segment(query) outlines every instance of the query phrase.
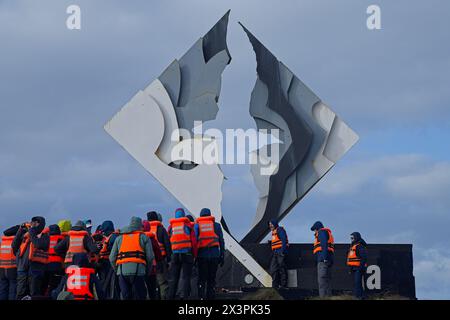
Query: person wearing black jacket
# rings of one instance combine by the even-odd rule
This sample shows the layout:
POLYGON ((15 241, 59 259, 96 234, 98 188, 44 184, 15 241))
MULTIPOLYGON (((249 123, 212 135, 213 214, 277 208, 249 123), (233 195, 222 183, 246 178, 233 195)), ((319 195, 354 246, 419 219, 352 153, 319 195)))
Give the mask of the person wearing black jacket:
POLYGON ((2 257, 5 257, 5 260, 0 262, 0 300, 16 300, 17 275, 17 268, 15 265, 15 261, 14 256, 10 255, 12 250, 11 245, 12 243, 10 242, 17 232, 20 226, 17 225, 7 229, 3 232, 4 236, 1 240, 1 245, 2 257), (8 236, 8 244, 4 239, 8 236))
MULTIPOLYGON (((86 234, 83 239, 83 246, 87 253, 92 253, 96 254, 99 253, 100 248, 96 245, 92 237, 87 234, 86 234)), ((55 251, 57 254, 65 256, 69 248, 70 241, 70 237, 68 236, 67 236, 54 247, 55 251)), ((81 221, 77 221, 73 227, 72 225, 71 231, 86 231, 86 229, 85 224, 81 221)), ((65 263, 66 267, 72 263, 65 263)))
MULTIPOLYGON (((54 252, 49 250, 49 258, 45 275, 44 289, 47 296, 59 285, 61 279, 64 274, 63 255, 54 252)), ((49 231, 50 243, 50 247, 54 247, 65 238, 61 234, 61 230, 57 224, 53 224, 48 227, 49 231)))
POLYGON ((366 251, 367 244, 362 238, 359 232, 353 232, 351 235, 351 245, 349 249, 347 260, 347 264, 350 268, 350 272, 353 276, 354 286, 353 295, 358 299, 363 299, 364 295, 363 282, 367 267, 367 249, 366 251))
POLYGON ((49 235, 41 232, 45 229, 45 218, 38 216, 32 218, 30 224, 25 223, 20 226, 12 243, 12 248, 16 256, 17 266, 17 299, 20 300, 28 295, 35 296, 43 296, 43 283, 46 267, 44 254, 48 251, 49 245, 49 235))
MULTIPOLYGON (((161 223, 157 228, 156 235, 158 241, 164 248, 166 254, 163 259, 157 262, 156 270, 157 272, 157 281, 159 289, 160 299, 167 299, 168 291, 169 288, 168 283, 169 274, 168 267, 172 254, 170 239, 167 231, 161 223)), ((147 212, 147 220, 151 222, 160 221, 158 213, 154 211, 147 212)))

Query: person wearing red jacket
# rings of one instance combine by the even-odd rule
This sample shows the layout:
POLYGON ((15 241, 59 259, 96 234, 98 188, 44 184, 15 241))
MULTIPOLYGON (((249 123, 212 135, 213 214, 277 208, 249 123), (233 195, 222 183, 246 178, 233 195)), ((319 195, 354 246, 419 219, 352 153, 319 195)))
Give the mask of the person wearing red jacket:
POLYGON ((153 263, 149 268, 148 273, 145 279, 148 293, 149 300, 155 300, 159 297, 158 292, 159 290, 157 280, 157 271, 156 269, 157 263, 163 259, 158 241, 155 234, 150 230, 150 222, 144 219, 143 224, 143 229, 144 233, 148 236, 151 242, 152 247, 154 254, 154 258, 153 263))

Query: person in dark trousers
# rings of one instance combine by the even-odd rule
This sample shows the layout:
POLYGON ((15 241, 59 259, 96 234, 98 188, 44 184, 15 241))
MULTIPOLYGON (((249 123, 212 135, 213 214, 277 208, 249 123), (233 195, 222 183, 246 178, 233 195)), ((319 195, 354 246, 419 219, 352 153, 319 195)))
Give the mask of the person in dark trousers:
POLYGON ((147 218, 149 222, 150 226, 150 231, 154 233, 156 236, 162 257, 161 261, 157 261, 156 270, 156 276, 158 287, 159 298, 164 300, 168 298, 168 292, 169 284, 168 286, 169 272, 169 265, 172 255, 172 251, 169 236, 167 231, 164 227, 162 223, 162 219, 160 220, 161 215, 160 215, 154 211, 147 212, 147 218))
POLYGON ((317 272, 318 278, 319 296, 322 297, 332 296, 331 280, 331 270, 334 260, 334 239, 330 229, 323 226, 322 222, 318 221, 311 227, 311 231, 314 231, 315 240, 313 246, 313 254, 315 255, 317 263, 317 272))
MULTIPOLYGON (((184 299, 197 299, 198 297, 198 262, 197 264, 198 259, 194 259, 194 263, 192 269, 190 281, 189 292, 188 296, 184 299)), ((183 291, 183 284, 184 282, 181 278, 178 285, 177 293, 176 296, 181 296, 183 291)), ((190 226, 194 230, 195 220, 193 216, 189 214, 186 215, 190 222, 190 226)))
POLYGON ((272 233, 272 237, 270 242, 272 251, 272 256, 270 264, 270 270, 272 278, 272 288, 287 288, 287 282, 286 257, 288 253, 288 246, 289 246, 287 234, 284 228, 278 225, 278 222, 274 219, 269 222, 269 226, 272 233))
POLYGON ((156 267, 158 262, 159 262, 163 259, 161 252, 160 247, 156 238, 156 234, 150 231, 150 224, 148 220, 143 220, 143 230, 151 242, 154 255, 154 260, 152 265, 148 268, 146 278, 146 285, 148 293, 148 298, 151 300, 160 300, 159 288, 157 280, 157 272, 156 267))
POLYGON ((104 300, 105 298, 101 283, 97 276, 89 261, 89 256, 85 253, 76 253, 73 257, 72 264, 66 269, 66 273, 62 278, 57 288, 52 291, 51 294, 52 299, 57 300, 62 292, 67 292, 71 294, 71 300, 104 300), (85 280, 89 278, 89 282, 85 280))
POLYGON ((170 275, 168 299, 175 299, 179 282, 181 281, 182 290, 181 291, 180 299, 188 299, 190 292, 190 281, 194 262, 197 252, 197 244, 194 230, 189 219, 185 215, 184 209, 178 208, 175 213, 175 219, 171 219, 168 231, 170 237, 171 247, 173 252, 169 271, 170 275))
POLYGON ((99 227, 98 232, 102 234, 103 238, 102 247, 99 253, 98 272, 99 279, 102 283, 103 287, 102 287, 107 299, 120 299, 120 290, 116 276, 114 271, 109 260, 110 253, 118 234, 115 230, 113 222, 109 220, 105 220, 99 227))
POLYGON ((53 224, 48 227, 48 232, 50 241, 48 253, 48 258, 47 267, 45 272, 44 287, 44 293, 49 296, 54 289, 58 286, 61 281, 61 279, 64 275, 64 256, 55 252, 55 246, 65 238, 61 234, 61 230, 57 224, 53 224))
POLYGON ((3 235, 0 240, 0 300, 16 300, 17 275, 17 271, 16 258, 12 249, 12 243, 17 232, 20 226, 16 224, 16 226, 9 228, 4 231, 3 235))
POLYGON ((43 284, 48 256, 49 241, 49 235, 43 232, 45 225, 45 218, 38 216, 32 218, 31 223, 25 223, 21 225, 17 232, 12 244, 12 248, 17 260, 17 299, 20 300, 29 295, 32 297, 43 296, 43 284))
POLYGON ((119 279, 119 283, 123 300, 128 300, 132 299, 141 300, 145 300, 147 296, 147 290, 145 280, 148 270, 153 263, 154 255, 150 239, 144 234, 142 224, 142 219, 137 217, 132 217, 129 226, 120 230, 120 234, 116 239, 110 254, 110 261, 119 279))
POLYGON ((57 254, 65 256, 64 262, 66 267, 72 264, 72 258, 74 254, 78 253, 97 254, 100 249, 95 243, 92 237, 88 233, 86 229, 85 224, 81 221, 77 221, 72 227, 67 236, 54 247, 55 251, 57 254))
POLYGON ((210 209, 204 208, 200 211, 200 216, 196 221, 194 228, 195 233, 198 246, 198 256, 197 260, 198 268, 198 281, 197 285, 198 289, 198 298, 202 300, 212 300, 215 296, 216 274, 219 265, 223 266, 224 259, 225 247, 222 229, 221 225, 217 222, 215 222, 215 218, 211 214, 210 209))
POLYGON ((347 264, 350 268, 350 273, 353 275, 354 287, 353 293, 356 299, 364 299, 364 291, 363 282, 367 267, 367 249, 366 251, 367 244, 362 238, 359 232, 353 232, 351 235, 351 246, 350 246, 347 258, 347 264))

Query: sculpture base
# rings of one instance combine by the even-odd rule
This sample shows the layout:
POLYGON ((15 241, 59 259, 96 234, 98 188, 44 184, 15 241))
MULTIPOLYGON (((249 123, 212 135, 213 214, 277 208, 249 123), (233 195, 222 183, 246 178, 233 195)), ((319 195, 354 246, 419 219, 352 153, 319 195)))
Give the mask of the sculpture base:
MULTIPOLYGON (((379 266, 380 274, 379 288, 374 288, 370 290, 366 290, 367 294, 402 296, 411 299, 416 299, 415 286, 415 279, 413 273, 413 265, 412 244, 370 244, 367 248, 369 257, 367 264, 379 266)), ((289 253, 286 260, 288 272, 288 289, 278 291, 284 299, 299 299, 317 296, 317 275, 315 258, 312 253, 312 244, 290 244, 289 253)), ((238 298, 243 297, 246 293, 254 291, 262 286, 247 270, 240 262, 227 252, 224 267, 219 269, 217 280, 217 287, 229 291, 228 296, 238 298)), ((353 288, 353 280, 346 263, 348 244, 336 244, 334 262, 332 270, 332 281, 333 295, 351 294, 353 288)), ((271 253, 270 244, 247 244, 243 247, 260 263, 262 267, 269 271, 271 253)), ((366 278, 371 277, 369 273, 366 278)))

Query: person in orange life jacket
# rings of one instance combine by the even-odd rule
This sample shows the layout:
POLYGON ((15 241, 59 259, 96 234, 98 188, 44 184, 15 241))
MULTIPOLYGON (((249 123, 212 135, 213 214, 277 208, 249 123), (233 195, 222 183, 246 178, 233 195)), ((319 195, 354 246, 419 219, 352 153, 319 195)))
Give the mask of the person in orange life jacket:
POLYGON ((367 244, 362 238, 359 232, 353 232, 351 235, 351 246, 350 246, 347 258, 347 264, 350 268, 350 272, 353 276, 354 284, 354 288, 353 292, 354 296, 358 299, 363 299, 364 295, 363 282, 366 271, 367 265, 367 249, 366 251, 367 244))
POLYGON ((50 240, 49 248, 48 253, 48 261, 46 270, 45 274, 44 285, 44 293, 48 295, 58 286, 64 274, 64 266, 63 264, 64 260, 64 256, 60 254, 56 253, 54 249, 57 244, 65 238, 62 235, 59 227, 56 223, 48 227, 48 233, 50 240))
POLYGON ((150 224, 151 231, 156 234, 156 238, 160 247, 160 250, 163 257, 161 261, 157 261, 156 270, 156 277, 159 289, 158 292, 160 299, 166 300, 168 295, 169 263, 172 255, 172 251, 169 236, 167 231, 162 223, 162 216, 158 213, 154 211, 147 212, 147 218, 150 224))
POLYGON ((148 273, 150 267, 153 263, 154 255, 151 242, 148 236, 144 234, 142 226, 142 219, 138 217, 132 217, 129 226, 121 228, 121 232, 114 242, 110 255, 110 261, 119 279, 119 284, 121 291, 122 299, 127 300, 132 299, 145 300, 147 296, 147 290, 145 282, 145 278, 148 273))
POLYGON ((190 221, 185 215, 184 209, 178 208, 175 212, 175 219, 171 219, 168 231, 170 238, 172 250, 173 253, 169 269, 170 277, 168 299, 175 299, 179 282, 181 282, 181 286, 182 288, 180 296, 181 299, 188 299, 190 292, 190 282, 194 260, 197 254, 197 246, 195 234, 190 221))
POLYGON ((223 266, 225 250, 223 234, 221 225, 215 219, 208 208, 203 208, 200 213, 200 217, 196 221, 194 229, 198 245, 198 256, 197 260, 198 268, 198 281, 197 285, 198 291, 198 298, 212 300, 215 296, 216 274, 219 265, 223 266))
POLYGON ((155 258, 151 266, 149 266, 149 269, 145 279, 148 293, 149 300, 155 300, 159 299, 159 291, 156 274, 157 274, 156 266, 158 262, 162 260, 163 258, 160 247, 155 234, 151 230, 150 222, 144 219, 143 224, 143 229, 144 233, 148 236, 151 242, 153 251, 155 258))
POLYGON ((332 296, 331 281, 331 268, 333 264, 334 258, 334 239, 330 229, 324 227, 320 221, 316 221, 310 230, 315 232, 315 239, 313 247, 313 254, 315 255, 317 263, 317 270, 319 293, 320 297, 332 296))
POLYGON ((279 226, 277 220, 273 219, 269 223, 270 230, 272 231, 271 247, 272 251, 272 256, 270 264, 270 270, 272 278, 272 288, 287 288, 287 275, 286 264, 285 260, 288 253, 288 238, 285 230, 283 227, 279 226))
POLYGON ((5 230, 0 240, 0 300, 16 300, 17 273, 16 258, 12 249, 11 245, 15 235, 20 227, 21 226, 17 225, 12 227, 5 230))
POLYGON ((106 295, 106 298, 111 299, 118 299, 120 294, 120 290, 114 271, 109 260, 110 253, 112 249, 114 242, 119 234, 115 230, 114 224, 111 220, 106 220, 101 224, 96 232, 101 234, 103 238, 102 241, 102 247, 99 253, 98 271, 98 275, 103 285, 104 290, 106 295))
POLYGON ((72 264, 72 258, 75 253, 92 253, 97 254, 100 250, 86 230, 84 223, 81 221, 77 221, 72 227, 67 236, 55 246, 55 252, 60 255, 65 255, 64 263, 65 267, 66 267, 72 264))
POLYGON ((70 292, 73 296, 72 300, 95 300, 94 292, 95 292, 98 300, 102 300, 106 298, 100 281, 96 275, 94 269, 91 268, 88 255, 85 253, 76 253, 73 257, 71 265, 66 269, 66 273, 62 278, 57 288, 51 292, 51 296, 54 300, 58 299, 58 295, 63 291, 70 292))
POLYGON ((35 296, 43 296, 43 283, 48 255, 48 250, 50 241, 48 233, 43 233, 45 226, 45 218, 38 216, 32 218, 30 223, 25 223, 20 226, 12 243, 12 247, 13 251, 16 256, 17 268, 17 300, 22 299, 28 295, 35 296))

